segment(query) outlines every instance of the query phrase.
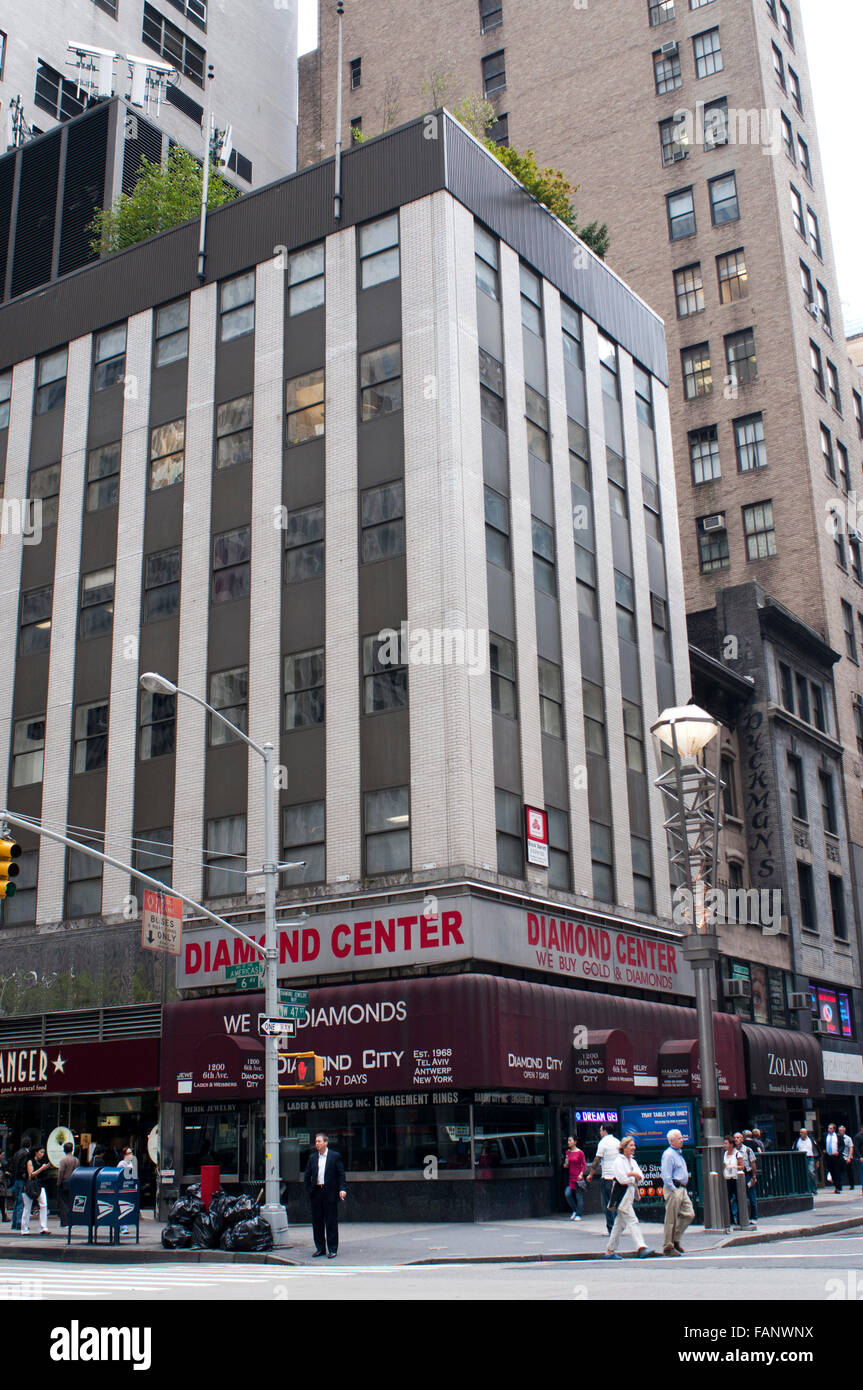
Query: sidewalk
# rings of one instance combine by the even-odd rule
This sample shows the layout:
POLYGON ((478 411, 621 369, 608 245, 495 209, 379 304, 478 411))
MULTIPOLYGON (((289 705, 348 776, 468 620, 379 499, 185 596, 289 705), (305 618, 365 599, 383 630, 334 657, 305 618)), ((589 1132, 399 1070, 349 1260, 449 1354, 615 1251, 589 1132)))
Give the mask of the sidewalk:
MULTIPOLYGON (((340 1223, 340 1259, 351 1265, 370 1267, 427 1264, 580 1260, 600 1259, 605 1249, 606 1232, 602 1215, 585 1216, 581 1222, 571 1222, 567 1213, 554 1217, 480 1223, 340 1223)), ((69 1248, 53 1217, 50 1234, 22 1236, 0 1224, 0 1260, 64 1260, 107 1263, 162 1262, 259 1263, 312 1265, 313 1249, 311 1224, 291 1226, 291 1245, 270 1254, 249 1254, 218 1251, 164 1251, 161 1246, 162 1224, 144 1213, 138 1246, 132 1237, 124 1237, 120 1246, 109 1247, 104 1230, 96 1247, 85 1244, 83 1228, 75 1228, 69 1248)), ((724 1246, 751 1245, 863 1226, 863 1196, 859 1189, 837 1195, 830 1190, 818 1192, 813 1210, 763 1218, 755 1231, 717 1235, 692 1226, 683 1240, 687 1252, 702 1253, 724 1246)), ((662 1227, 653 1222, 641 1226, 648 1248, 661 1252, 662 1227)))

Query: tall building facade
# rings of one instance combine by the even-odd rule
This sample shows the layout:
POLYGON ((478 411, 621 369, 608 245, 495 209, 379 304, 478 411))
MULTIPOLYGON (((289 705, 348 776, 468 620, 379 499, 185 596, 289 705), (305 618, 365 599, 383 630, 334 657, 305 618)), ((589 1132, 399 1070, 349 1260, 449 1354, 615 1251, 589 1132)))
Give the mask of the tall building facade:
MULTIPOLYGON (((654 313, 443 112, 345 155, 343 217, 334 222, 331 161, 269 186, 211 215, 207 284, 195 278, 197 227, 186 225, 0 307, 0 431, 6 498, 38 500, 40 529, 4 535, 0 563, 4 611, 18 613, 18 647, 0 682, 6 802, 11 810, 72 831, 257 935, 264 930, 256 871, 264 856, 264 789, 259 762, 189 700, 140 688, 140 674, 154 670, 224 713, 256 742, 278 741, 280 854, 288 869, 279 896, 280 977, 310 995, 299 1042, 326 1057, 323 1087, 282 1101, 282 1136, 303 1156, 324 1117, 357 1178, 361 1214, 477 1215, 548 1210, 563 1132, 595 1137, 598 1109, 619 1119, 675 1097, 695 1139, 699 1088, 693 977, 672 918, 667 848, 650 728, 661 708, 685 701, 690 686, 662 327, 654 313), (422 1180, 430 1156, 443 1181, 422 1180)), ((260 1176, 262 1083, 256 994, 238 995, 229 971, 249 960, 249 947, 213 923, 188 917, 174 979, 149 968, 141 943, 141 885, 134 876, 25 830, 18 891, 3 907, 0 972, 12 981, 0 1047, 29 1046, 2 1100, 0 1123, 96 1130, 134 1086, 149 1126, 155 1092, 150 1035, 162 1008, 158 1103, 164 1166, 188 1182, 215 1156, 228 1182, 260 1176), (128 1082, 111 1048, 87 1055, 86 1031, 104 1041, 126 1030, 128 1082), (41 1014, 29 1013, 24 967, 45 979, 41 1014)), ((747 1055, 767 1061, 764 1026, 717 1014, 723 1104, 747 1105, 747 1055)), ((782 1044, 821 1089, 820 1052, 808 1033, 787 1029, 782 1044)), ((794 988, 786 952, 772 956, 788 1005, 794 988)), ((778 1130, 787 1142, 798 1097, 789 1090, 778 1130)))
MULTIPOLYGON (((158 108, 149 99, 141 111, 175 142, 199 153, 202 146, 201 128, 209 105, 220 128, 232 127, 234 147, 229 175, 244 192, 291 172, 296 166, 297 2, 292 0, 276 5, 253 3, 240 12, 203 0, 66 0, 60 9, 49 0, 11 9, 0 35, 0 117, 3 149, 15 142, 12 104, 18 100, 27 129, 38 135, 80 113, 88 102, 87 76, 68 47, 114 53, 112 93, 124 98, 132 92, 129 58, 170 64, 175 73, 158 108)), ((158 150, 147 149, 149 158, 158 158, 158 150)))
MULTIPOLYGON (((609 0, 601 5, 516 4, 505 0, 439 0, 404 26, 383 0, 345 7, 344 139, 354 126, 374 136, 395 109, 402 120, 427 105, 432 89, 454 104, 467 93, 482 94, 495 105, 492 138, 536 151, 540 163, 563 169, 576 184, 579 222, 607 221, 612 238, 608 261, 664 318, 668 338, 671 417, 686 603, 691 612, 711 608, 716 588, 756 583, 821 635, 841 657, 834 674, 858 924, 863 867, 863 572, 858 504, 863 456, 863 397, 845 343, 799 4, 789 0, 609 0)), ((301 61, 301 163, 334 127, 336 18, 332 5, 320 7, 320 49, 301 61)), ((831 918, 818 916, 828 952, 834 939, 831 918)), ((792 879, 790 917, 804 911, 792 879)), ((854 981, 859 983, 859 944, 855 930, 854 981)))

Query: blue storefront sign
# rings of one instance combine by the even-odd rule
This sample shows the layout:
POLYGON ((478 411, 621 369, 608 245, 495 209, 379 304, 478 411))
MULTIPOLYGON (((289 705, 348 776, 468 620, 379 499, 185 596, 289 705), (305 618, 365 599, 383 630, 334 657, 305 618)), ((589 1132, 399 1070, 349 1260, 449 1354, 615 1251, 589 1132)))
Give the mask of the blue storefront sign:
POLYGON ((622 1137, 634 1137, 638 1146, 665 1144, 668 1131, 672 1129, 680 1129, 685 1144, 691 1144, 695 1140, 692 1103, 676 1103, 665 1105, 623 1107, 621 1111, 622 1137))

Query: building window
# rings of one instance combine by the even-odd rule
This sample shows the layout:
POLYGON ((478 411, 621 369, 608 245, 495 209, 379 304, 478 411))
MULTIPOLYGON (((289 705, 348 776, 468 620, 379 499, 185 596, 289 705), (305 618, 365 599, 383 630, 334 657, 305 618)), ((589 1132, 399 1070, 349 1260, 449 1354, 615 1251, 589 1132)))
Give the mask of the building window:
POLYGON ((150 490, 158 490, 182 482, 184 471, 185 420, 181 419, 153 428, 151 432, 150 453, 150 490))
POLYGON ((834 535, 834 543, 837 563, 842 569, 847 571, 847 565, 845 555, 844 539, 841 530, 837 529, 834 535))
POLYGON ((21 600, 20 633, 19 651, 22 656, 50 650, 51 633, 52 586, 22 591, 21 600))
POLYGON ((579 615, 597 621, 599 617, 596 583, 596 565, 593 553, 576 542, 575 549, 577 588, 577 604, 579 615))
MULTIPOLYGON (((679 49, 675 46, 673 52, 664 53, 660 50, 655 51, 653 55, 654 74, 656 93, 661 95, 677 89, 682 85, 681 65, 679 49)), ((670 122, 663 124, 676 124, 673 117, 670 122)), ((674 161, 662 159, 664 163, 674 161)))
POLYGON ((857 665, 857 649, 854 625, 853 610, 850 604, 844 600, 840 600, 846 649, 846 656, 857 665))
POLYGON ((185 298, 156 310, 155 323, 155 366, 160 367, 187 358, 189 337, 189 299, 185 298))
POLYGON ((696 219, 694 205, 693 191, 691 187, 671 194, 666 197, 669 232, 670 240, 676 241, 696 234, 696 219))
POLYGON ((863 552, 861 552, 861 543, 859 537, 855 534, 849 533, 848 539, 849 551, 851 559, 851 566, 853 577, 858 583, 863 584, 863 552))
POLYGON ((705 306, 703 280, 700 262, 679 269, 674 272, 674 279, 678 318, 683 318, 703 311, 705 306))
POLYGON ((523 853, 522 804, 520 797, 500 788, 495 788, 496 828, 498 872, 516 878, 521 878, 524 872, 523 853))
MULTIPOLYGON (((169 2, 192 22, 202 29, 206 29, 207 13, 207 5, 206 0, 169 0, 169 2)), ((116 12, 116 5, 115 0, 110 0, 113 5, 116 12)))
POLYGON ((653 631, 654 655, 659 660, 671 662, 671 652, 667 601, 656 594, 651 593, 650 598, 652 627, 653 631))
POLYGON ((749 328, 729 335, 724 338, 727 371, 729 382, 735 386, 745 386, 758 380, 757 359, 753 329, 749 328))
POLYGON ((548 427, 548 405, 544 397, 526 385, 525 390, 525 410, 528 450, 535 457, 545 462, 550 462, 548 427))
POLYGON ((349 67, 350 71, 350 86, 351 90, 355 90, 361 87, 362 83, 362 57, 350 61, 349 67))
POLYGON ((822 821, 823 828, 828 834, 838 835, 838 824, 834 783, 832 775, 820 770, 818 774, 821 797, 822 821))
POLYGON ((486 139, 491 141, 501 147, 509 146, 508 118, 508 113, 502 113, 487 130, 486 139))
POLYGON ((361 420, 366 421, 402 410, 401 343, 394 343, 360 355, 360 376, 361 420))
POLYGON ((216 406, 216 466, 220 469, 243 463, 252 463, 252 396, 250 394, 216 406))
POLYGON ((291 730, 325 723, 325 663, 324 650, 320 647, 285 657, 285 730, 291 730))
POLYGON ((709 342, 704 342, 682 350, 681 357, 684 389, 686 399, 690 400, 711 394, 713 389, 709 342))
POLYGON ((797 674, 795 678, 797 697, 797 711, 800 718, 806 722, 810 722, 810 714, 809 691, 808 682, 804 676, 797 674))
POLYGON ((782 111, 780 115, 783 143, 786 155, 790 159, 792 163, 796 163, 794 148, 794 134, 792 125, 790 120, 782 111))
POLYGON ((361 493, 361 563, 370 563, 403 555, 405 551, 404 484, 400 480, 365 490, 361 493))
POLYGON ((477 287, 495 301, 499 301, 498 240, 477 222, 475 226, 476 280, 477 287))
POLYGON ((12 383, 12 372, 10 370, 0 374, 0 430, 8 428, 10 415, 10 407, 12 383))
POLYGON ((614 902, 614 878, 612 836, 610 827, 592 820, 590 826, 593 897, 600 901, 614 902))
POLYGON ((285 583, 301 582, 323 576, 325 565, 324 530, 324 508, 322 504, 289 514, 286 530, 285 545, 286 550, 285 571, 285 583))
POLYGON ((105 768, 107 762, 109 706, 107 699, 91 703, 77 706, 75 711, 73 759, 73 773, 77 774, 105 768))
POLYGON ((608 446, 606 452, 606 459, 609 501, 611 511, 624 518, 628 518, 628 505, 626 484, 625 461, 608 446))
POLYGON ((792 99, 799 113, 803 115, 803 108, 801 90, 798 76, 794 69, 789 66, 788 71, 789 83, 792 99))
POLYGON ((693 36, 693 46, 697 79, 717 73, 723 69, 723 63, 720 43, 719 26, 693 36))
POLYGON ((490 488, 486 485, 484 489, 486 552, 487 561, 507 570, 511 570, 510 547, 509 503, 507 499, 490 488))
POLYGON ((642 707, 624 699, 622 705, 624 734, 625 756, 627 767, 634 772, 642 773, 646 771, 642 725, 642 707))
POLYGON ((841 941, 848 941, 848 933, 845 909, 843 880, 840 876, 828 873, 828 880, 830 896, 833 934, 835 939, 841 941))
POLYGON ((813 374, 815 387, 816 391, 821 395, 826 397, 821 351, 814 342, 810 339, 810 362, 813 374))
POLYGON ((693 483, 698 484, 715 480, 721 476, 717 425, 712 425, 689 432, 689 449, 693 483))
POLYGON ((300 863, 300 867, 283 872, 282 887, 305 883, 321 883, 326 881, 325 856, 325 803, 321 801, 296 806, 284 807, 282 811, 282 862, 300 863))
POLYGON ((782 53, 778 46, 774 43, 771 43, 774 71, 777 80, 783 91, 787 91, 784 61, 782 53))
POLYGON ((167 20, 151 4, 145 3, 143 15, 142 42, 168 61, 199 86, 204 87, 205 50, 195 43, 179 28, 167 20))
POLYGON ((617 348, 614 342, 603 333, 599 331, 598 338, 602 390, 611 399, 616 401, 620 400, 617 348))
POLYGON ((561 301, 562 334, 564 359, 580 370, 584 371, 584 360, 582 326, 580 312, 562 298, 561 301))
POLYGON ((506 88, 505 54, 503 49, 498 51, 482 59, 483 88, 485 97, 489 97, 506 88))
POLYGON ((654 908, 651 853, 649 840, 633 835, 631 840, 634 904, 636 908, 645 912, 652 912, 654 908))
POLYGON ((781 25, 786 38, 790 45, 794 48, 794 41, 792 24, 790 12, 787 5, 780 0, 779 7, 781 18, 781 25))
MULTIPOLYGON (((78 850, 68 849, 67 856, 65 915, 69 918, 75 918, 100 915, 101 910, 102 888, 102 862, 78 850)), ((86 837, 92 841, 93 848, 102 849, 101 837, 90 836, 86 837)))
POLYGON ((775 532, 772 499, 747 506, 742 508, 743 524, 748 560, 757 560, 776 555, 775 532))
POLYGON ((43 529, 57 524, 59 499, 60 471, 60 463, 34 471, 30 475, 28 489, 30 499, 41 501, 41 519, 43 529))
POLYGON ((863 754, 863 703, 860 696, 856 694, 853 698, 852 708, 855 728, 855 734, 858 753, 863 754))
POLYGON ((570 891, 571 885, 569 819, 565 812, 551 807, 547 807, 549 849, 548 886, 564 891, 570 891))
POLYGON ((836 439, 836 447, 839 463, 839 474, 843 489, 847 494, 851 489, 851 481, 848 451, 842 442, 836 439))
POLYGON ((543 733, 563 739, 563 701, 561 667, 538 657, 538 664, 541 728, 543 733))
POLYGON ((813 182, 809 148, 805 141, 798 133, 797 140, 798 157, 801 169, 807 181, 811 186, 813 182))
POLYGON ((405 708, 408 703, 408 674, 399 634, 393 629, 381 634, 368 636, 363 639, 363 706, 365 715, 405 708))
POLYGON ((325 432, 325 400, 324 369, 322 368, 286 381, 287 446, 292 447, 323 436, 325 432))
POLYGON ((586 751, 607 759, 607 746, 605 730, 604 698, 602 688, 588 680, 582 680, 582 693, 584 720, 584 730, 586 751))
POLYGON ((811 866, 797 860, 797 873, 802 929, 812 932, 817 932, 817 918, 814 903, 814 893, 813 874, 811 866))
POLYGON ((802 199, 798 190, 792 185, 790 185, 790 199, 793 223, 795 229, 798 234, 804 241, 807 239, 804 224, 802 199))
POLYGON ((97 392, 111 387, 123 381, 125 373, 126 337, 126 324, 124 323, 95 335, 94 348, 93 391, 97 392))
POLYGON ((721 97, 709 102, 705 103, 702 115, 704 136, 703 141, 703 146, 706 152, 728 144, 728 104, 727 97, 721 97))
POLYGON ((289 258, 289 275, 288 308, 289 316, 293 317, 324 304, 325 300, 325 243, 319 244, 291 254, 289 258))
POLYGON ((364 289, 398 278, 400 274, 399 225, 398 212, 359 227, 360 286, 364 289))
MULTIPOLYGON (((64 121, 72 118, 82 112, 86 103, 74 81, 62 77, 60 73, 39 58, 37 64, 34 98, 34 104, 47 112, 57 120, 64 121)), ((3 47, 5 56, 5 36, 3 47)))
POLYGON ((255 271, 250 271, 221 283, 219 289, 219 308, 220 312, 219 341, 224 343, 253 332, 255 321, 255 271))
MULTIPOLYGON (((133 837, 132 850, 132 862, 136 870, 158 880, 170 889, 172 882, 173 858, 173 830, 171 826, 143 830, 133 837)), ((133 878, 131 884, 132 892, 140 905, 143 901, 143 894, 151 886, 133 878)))
POLYGON ((831 403, 836 411, 841 415, 842 411, 842 407, 838 374, 836 366, 828 359, 826 359, 828 393, 831 403))
POLYGON ((636 628, 634 588, 632 578, 615 569, 614 576, 618 636, 633 644, 637 644, 637 633, 636 628))
POLYGON ((716 514, 696 519, 699 553, 700 572, 707 575, 730 565, 728 540, 724 513, 716 514))
POLYGON ((213 603, 224 603, 247 596, 250 591, 250 526, 243 527, 215 536, 213 542, 213 603))
POLYGON ((854 415, 858 436, 863 441, 863 394, 852 389, 854 415))
POLYGON ((364 830, 366 875, 373 876, 406 870, 411 868, 410 834, 409 787, 401 787, 364 793, 364 830))
POLYGON ((504 395, 504 377, 502 364, 481 348, 479 353, 480 393, 481 416, 483 420, 493 425, 502 431, 506 432, 506 409, 504 395))
POLYGON ((144 574, 144 599, 143 622, 148 623, 175 617, 179 614, 180 586, 180 551, 178 547, 145 556, 144 574))
MULTIPOLYGON (((248 733, 248 666, 242 666, 209 675, 209 704, 244 733, 248 733)), ((239 737, 220 720, 209 716, 209 746, 221 746, 239 742, 239 737)))
POLYGON ((675 18, 675 0, 648 0, 649 19, 651 27, 656 27, 675 18))
POLYGON ((121 446, 119 441, 90 451, 88 455, 86 510, 92 512, 116 505, 118 501, 121 446))
POLYGON ((765 442, 762 413, 758 413, 734 420, 735 444, 738 470, 742 472, 766 466, 765 442))
POLYGON ((787 665, 780 662, 779 667, 781 700, 783 707, 791 713, 795 713, 795 694, 793 674, 787 665))
POLYGON ((110 635, 113 624, 113 611, 115 576, 114 567, 82 575, 81 606, 79 633, 81 640, 110 635))
POLYGON ((799 262, 801 284, 803 291, 804 301, 811 312, 814 307, 815 303, 813 288, 813 284, 811 272, 806 264, 801 259, 799 262))
POLYGON ((501 0, 479 0, 481 32, 485 33, 498 27, 503 23, 503 14, 501 0))
POLYGON ((67 368, 67 347, 58 350, 37 359, 36 374, 35 414, 40 415, 64 405, 65 400, 67 368))
POLYGON ((591 493, 591 483, 588 436, 585 427, 569 417, 567 421, 568 433, 570 476, 572 481, 586 493, 591 493))
POLYGON ((535 588, 556 597, 557 593, 555 562, 554 536, 551 528, 534 516, 532 522, 533 563, 535 588))
POLYGON ((827 333, 832 337, 832 323, 829 304, 829 298, 828 293, 824 285, 820 282, 816 282, 816 300, 822 325, 827 333))
POLYGON ((176 695, 172 693, 159 693, 143 690, 141 694, 140 715, 140 760, 148 760, 158 757, 173 754, 175 750, 176 712, 176 695))
POLYGON ((748 278, 743 247, 719 256, 716 259, 719 287, 720 304, 726 304, 749 298, 748 278))
POLYGON ((524 264, 520 264, 521 317, 523 326, 539 337, 543 337, 542 299, 541 282, 538 276, 528 269, 524 264))
POLYGON ((802 761, 798 756, 788 753, 787 760, 789 794, 793 817, 802 821, 807 821, 807 812, 802 761))
POLYGON ((806 213, 806 217, 808 229, 808 238, 809 244, 813 252, 818 256, 819 260, 822 259, 822 250, 818 218, 813 209, 807 205, 806 213))
POLYGON ((43 769, 45 738, 45 716, 44 714, 15 722, 13 730, 13 758, 12 783, 14 787, 42 783, 43 769))
POLYGON ((708 181, 708 185, 711 207, 712 225, 717 226, 739 219, 740 215, 737 193, 736 174, 733 172, 708 181))
POLYGON ((493 711, 511 718, 517 718, 515 660, 515 652, 513 644, 494 634, 490 634, 491 705, 493 711))
POLYGON ((737 808, 734 769, 734 760, 724 755, 721 759, 722 802, 724 819, 737 819, 737 808))
POLYGON ((213 898, 245 893, 246 851, 246 815, 237 815, 210 820, 206 823, 206 896, 213 898))
POLYGON ((7 34, 0 30, 0 80, 3 80, 5 68, 5 61, 7 42, 7 34))

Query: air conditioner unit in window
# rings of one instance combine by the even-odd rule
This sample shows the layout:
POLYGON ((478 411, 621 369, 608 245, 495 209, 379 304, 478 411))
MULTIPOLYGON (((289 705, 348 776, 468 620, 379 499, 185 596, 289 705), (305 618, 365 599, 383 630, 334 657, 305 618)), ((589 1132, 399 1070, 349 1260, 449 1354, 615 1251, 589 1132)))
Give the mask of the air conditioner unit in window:
POLYGON ((669 55, 678 52, 678 45, 676 41, 669 41, 661 45, 660 52, 664 55, 669 55))
POLYGON ((683 148, 677 148, 672 151, 672 162, 679 162, 685 159, 688 155, 688 150, 683 148))
POLYGON ((711 531, 725 529, 725 519, 724 514, 717 514, 702 518, 702 531, 711 531))
POLYGON ((789 1006, 791 1010, 811 1009, 811 996, 803 992, 791 992, 789 1000, 789 1006))
POLYGON ((749 980, 741 979, 728 979, 724 981, 724 993, 727 998, 751 998, 751 984, 749 980))
POLYGON ((827 1028, 820 1018, 812 1017, 812 1033, 816 1035, 821 1035, 827 1033, 827 1028))

